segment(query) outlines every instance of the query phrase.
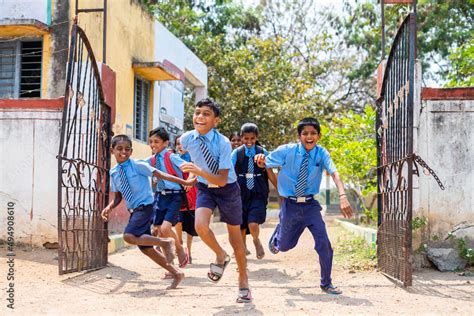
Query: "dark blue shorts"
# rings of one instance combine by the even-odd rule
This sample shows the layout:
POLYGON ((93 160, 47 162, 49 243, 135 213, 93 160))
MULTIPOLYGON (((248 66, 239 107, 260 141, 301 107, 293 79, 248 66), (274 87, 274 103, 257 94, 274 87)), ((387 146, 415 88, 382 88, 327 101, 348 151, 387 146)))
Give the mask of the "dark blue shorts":
POLYGON ((248 229, 248 223, 252 223, 263 224, 266 219, 266 215, 267 199, 260 197, 253 196, 249 198, 242 201, 243 211, 243 222, 240 229, 248 229))
POLYGON ((157 193, 155 195, 155 204, 154 202, 155 215, 153 221, 153 225, 162 225, 163 221, 169 221, 174 227, 179 220, 180 216, 180 209, 183 195, 180 193, 172 193, 164 195, 157 193))
POLYGON ((215 188, 208 188, 206 184, 200 183, 197 184, 198 192, 196 202, 196 209, 203 207, 213 210, 218 206, 221 217, 221 221, 231 225, 242 225, 242 203, 240 195, 240 189, 238 183, 234 182, 235 183, 227 184, 223 187, 215 188))
MULTIPOLYGON (((153 211, 153 204, 146 205, 136 208, 130 216, 129 221, 126 227, 125 226, 124 234, 131 234, 137 237, 144 235, 151 235, 150 227, 152 220, 154 212, 153 211)), ((151 248, 151 246, 137 246, 141 249, 147 248, 151 248)))

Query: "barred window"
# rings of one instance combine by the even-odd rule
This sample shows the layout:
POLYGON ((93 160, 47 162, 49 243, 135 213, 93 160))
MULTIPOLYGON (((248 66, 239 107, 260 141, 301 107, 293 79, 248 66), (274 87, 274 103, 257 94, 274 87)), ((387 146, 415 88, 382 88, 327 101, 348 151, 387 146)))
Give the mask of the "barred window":
POLYGON ((147 141, 147 137, 149 114, 149 105, 150 83, 137 77, 135 78, 134 109, 134 138, 145 142, 147 141))
POLYGON ((42 41, 0 41, 0 98, 37 98, 41 97, 41 85, 42 49, 42 41))

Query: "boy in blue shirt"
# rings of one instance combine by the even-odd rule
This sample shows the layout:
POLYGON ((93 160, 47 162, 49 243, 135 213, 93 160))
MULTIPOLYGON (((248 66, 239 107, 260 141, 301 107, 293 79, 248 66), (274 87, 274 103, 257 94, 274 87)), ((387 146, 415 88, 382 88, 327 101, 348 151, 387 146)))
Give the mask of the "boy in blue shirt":
POLYGON ((321 282, 320 286, 323 291, 330 294, 342 294, 340 290, 331 284, 331 275, 333 252, 320 211, 321 207, 318 201, 313 198, 319 191, 323 169, 327 170, 331 175, 339 191, 341 211, 344 217, 351 218, 352 210, 346 196, 343 184, 327 150, 316 144, 321 136, 319 122, 314 118, 305 118, 299 122, 297 128, 300 142, 296 144, 289 144, 280 146, 266 157, 262 154, 256 155, 255 159, 259 166, 269 168, 280 167, 281 169, 278 174, 278 194, 283 197, 280 214, 280 221, 270 239, 269 244, 270 251, 275 254, 281 251, 287 251, 295 247, 305 228, 309 229, 315 241, 315 248, 319 257, 321 273, 321 282))
POLYGON ((225 269, 230 261, 230 257, 217 241, 213 232, 209 228, 212 212, 218 205, 221 216, 221 221, 226 222, 230 243, 234 251, 239 273, 239 293, 237 299, 238 303, 249 302, 253 299, 249 288, 246 264, 245 250, 240 231, 240 226, 242 222, 242 207, 240 195, 240 191, 235 172, 231 159, 232 148, 228 139, 214 129, 219 122, 220 108, 212 99, 205 99, 197 102, 193 116, 193 124, 195 129, 182 135, 181 140, 182 149, 189 152, 193 162, 188 162, 181 165, 181 170, 198 176, 197 186, 198 190, 195 215, 195 227, 198 234, 201 238, 216 254, 216 262, 210 264, 210 270, 207 275, 211 282, 217 282, 221 279, 225 269))
POLYGON ((111 190, 114 194, 114 199, 107 207, 102 210, 101 215, 105 222, 108 220, 109 214, 121 201, 124 197, 127 207, 131 213, 128 223, 124 231, 124 239, 127 243, 137 245, 140 250, 155 262, 168 271, 174 276, 173 282, 167 289, 175 289, 184 278, 184 274, 172 264, 175 249, 174 240, 170 238, 162 238, 151 236, 150 227, 153 214, 153 196, 150 185, 149 177, 154 176, 158 178, 179 183, 183 185, 191 185, 195 182, 193 180, 187 181, 161 172, 152 167, 147 162, 129 159, 133 151, 131 141, 129 137, 125 135, 117 135, 112 138, 111 145, 111 151, 117 160, 117 165, 110 170, 111 190), (164 255, 153 248, 153 246, 159 246, 164 251, 164 255))
MULTIPOLYGON (((177 183, 161 179, 157 179, 155 185, 155 200, 154 204, 155 214, 153 221, 152 232, 154 236, 170 237, 174 239, 177 251, 180 268, 184 268, 188 264, 189 258, 188 254, 179 241, 172 227, 176 225, 179 219, 181 206, 183 201, 184 188, 177 183)), ((162 126, 149 131, 149 144, 153 152, 153 156, 148 157, 145 161, 161 172, 174 175, 180 178, 184 178, 179 168, 185 161, 177 154, 171 154, 167 148, 169 144, 169 134, 162 126), (173 170, 167 170, 170 166, 173 170)))

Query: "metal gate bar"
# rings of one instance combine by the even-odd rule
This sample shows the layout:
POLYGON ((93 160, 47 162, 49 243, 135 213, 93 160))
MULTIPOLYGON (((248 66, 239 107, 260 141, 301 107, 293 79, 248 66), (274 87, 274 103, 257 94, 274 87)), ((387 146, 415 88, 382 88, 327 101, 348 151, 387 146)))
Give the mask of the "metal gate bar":
POLYGON ((411 231, 412 209, 412 193, 413 185, 412 181, 414 157, 413 150, 413 114, 416 19, 415 13, 411 13, 405 19, 400 27, 394 40, 386 66, 380 97, 377 101, 377 142, 378 213, 378 266, 383 273, 399 281, 407 287, 412 284, 412 235, 411 231))
POLYGON ((100 212, 106 205, 108 201, 110 158, 111 112, 109 106, 105 103, 102 89, 100 76, 93 51, 84 32, 78 25, 74 24, 71 33, 71 39, 67 69, 65 100, 61 130, 61 138, 58 156, 58 219, 59 253, 59 274, 101 268, 107 264, 107 246, 108 236, 107 227, 100 217, 100 212))

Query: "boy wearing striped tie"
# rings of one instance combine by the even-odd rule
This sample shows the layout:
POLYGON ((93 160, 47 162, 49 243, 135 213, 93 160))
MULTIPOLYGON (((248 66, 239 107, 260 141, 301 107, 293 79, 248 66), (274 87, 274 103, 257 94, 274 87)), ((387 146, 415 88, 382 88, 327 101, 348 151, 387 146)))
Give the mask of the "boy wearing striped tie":
POLYGON ((295 247, 305 228, 309 229, 315 241, 315 249, 318 253, 321 272, 321 281, 320 286, 323 291, 330 294, 342 294, 340 290, 331 284, 331 275, 333 252, 320 211, 321 207, 318 201, 313 198, 319 191, 323 169, 327 170, 331 175, 339 191, 341 212, 347 218, 352 217, 352 210, 346 196, 343 184, 327 150, 316 144, 321 136, 319 122, 314 118, 305 118, 298 123, 297 129, 300 142, 296 144, 289 144, 280 146, 266 157, 262 154, 256 155, 255 160, 260 167, 273 168, 278 167, 282 168, 278 174, 278 191, 283 200, 279 216, 280 221, 270 239, 269 244, 270 251, 275 254, 281 251, 285 252, 295 247))
POLYGON ((205 99, 197 102, 193 116, 193 124, 195 129, 182 135, 181 140, 182 149, 189 152, 192 162, 188 162, 181 165, 181 170, 198 176, 197 186, 198 190, 195 215, 195 228, 200 237, 216 254, 216 261, 210 264, 208 275, 210 281, 216 283, 222 278, 225 269, 230 261, 230 257, 217 241, 214 234, 209 226, 213 210, 219 206, 222 221, 226 223, 230 243, 234 251, 239 273, 239 290, 237 302, 243 303, 252 301, 251 292, 249 288, 246 264, 245 250, 240 230, 242 222, 242 207, 239 187, 231 158, 232 149, 229 140, 215 129, 219 121, 220 109, 212 99, 205 99))
POLYGON ((156 263, 165 269, 173 275, 173 282, 167 289, 175 289, 184 278, 184 274, 172 264, 175 250, 175 244, 173 238, 162 238, 151 236, 150 226, 153 216, 153 203, 154 199, 149 180, 151 176, 185 185, 193 185, 196 180, 184 180, 162 172, 154 168, 144 161, 138 161, 129 159, 133 151, 131 141, 129 137, 125 135, 117 135, 112 138, 111 145, 111 151, 117 160, 117 165, 110 170, 111 190, 114 194, 114 199, 101 213, 102 218, 107 221, 110 213, 121 201, 123 197, 131 214, 127 225, 124 231, 124 239, 127 243, 137 245, 139 249, 156 263), (153 248, 153 246, 159 246, 163 250, 164 255, 153 248))

